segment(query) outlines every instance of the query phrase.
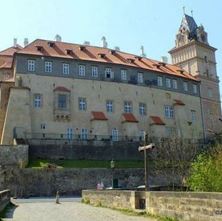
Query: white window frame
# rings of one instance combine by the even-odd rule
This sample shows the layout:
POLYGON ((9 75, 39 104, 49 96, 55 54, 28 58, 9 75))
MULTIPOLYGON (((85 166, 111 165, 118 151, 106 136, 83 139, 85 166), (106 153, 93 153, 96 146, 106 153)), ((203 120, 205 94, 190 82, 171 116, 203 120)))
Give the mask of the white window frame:
POLYGON ((196 94, 197 94, 197 85, 195 84, 193 84, 193 93, 196 94))
POLYGON ((139 102, 139 113, 141 116, 145 116, 146 114, 146 104, 141 102, 140 104, 139 102))
POLYGON ((106 103, 106 110, 108 113, 112 113, 113 111, 113 101, 111 100, 107 100, 106 103))
POLYGON ((121 80, 126 81, 127 79, 127 70, 125 69, 121 69, 121 80))
POLYGON ((164 108, 164 114, 165 118, 172 119, 174 118, 174 114, 175 115, 173 106, 169 105, 165 105, 164 108))
POLYGON ((34 94, 34 107, 37 108, 41 108, 42 106, 42 95, 40 94, 34 94))
POLYGON ((118 141, 119 139, 119 133, 117 129, 115 128, 113 128, 112 131, 112 141, 118 141))
POLYGON ((114 73, 112 72, 112 68, 105 68, 105 78, 108 79, 113 79, 114 77, 114 73))
POLYGON ((92 66, 92 77, 97 78, 98 76, 98 67, 96 66, 92 66))
POLYGON ((166 78, 166 86, 167 88, 171 88, 171 79, 170 78, 166 78))
POLYGON ((132 113, 132 102, 130 101, 124 101, 124 113, 132 113))
POLYGON ((141 84, 144 83, 143 74, 144 73, 138 72, 137 77, 137 82, 141 84))
POLYGON ((30 60, 32 59, 28 60, 28 71, 30 72, 34 72, 35 70, 35 60, 30 60))
POLYGON ((177 80, 175 79, 173 79, 172 82, 173 89, 178 89, 178 87, 177 80))
POLYGON ((67 128, 67 134, 66 132, 67 138, 67 139, 72 140, 74 136, 74 132, 73 128, 67 128))
POLYGON ((191 121, 193 124, 196 120, 196 111, 195 110, 191 110, 191 121))
POLYGON ((65 63, 63 63, 63 74, 65 75, 69 75, 69 64, 65 63))
POLYGON ((48 61, 45 61, 45 72, 47 73, 51 73, 53 68, 52 66, 52 62, 48 61))
POLYGON ((184 91, 186 91, 187 93, 188 89, 188 82, 184 81, 183 83, 183 87, 184 91))
POLYGON ((85 76, 85 69, 86 69, 85 65, 79 65, 79 76, 85 76))
POLYGON ((81 128, 80 139, 83 140, 87 140, 88 138, 88 129, 84 128, 81 128))
POLYGON ((163 86, 163 77, 159 76, 157 78, 157 85, 161 87, 163 86))
POLYGON ((86 98, 79 97, 81 98, 78 99, 79 105, 79 110, 82 111, 86 111, 87 109, 87 103, 86 98))

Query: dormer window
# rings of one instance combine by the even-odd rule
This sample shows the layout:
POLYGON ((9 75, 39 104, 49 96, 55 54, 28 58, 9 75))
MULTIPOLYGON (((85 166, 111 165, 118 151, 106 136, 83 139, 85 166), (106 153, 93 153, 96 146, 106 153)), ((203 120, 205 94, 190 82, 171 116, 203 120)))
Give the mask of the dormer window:
POLYGON ((127 61, 130 63, 134 63, 135 60, 131 58, 127 58, 127 61))
POLYGON ((98 53, 99 57, 101 58, 105 58, 106 54, 104 53, 98 53))
POLYGON ((73 53, 74 52, 70 49, 67 49, 66 51, 67 55, 72 55, 73 53))
POLYGON ((116 52, 115 50, 110 50, 110 52, 113 56, 116 52))
POLYGON ((54 47, 55 43, 53 42, 48 42, 49 47, 54 47))
POLYGON ((81 51, 85 50, 85 46, 79 46, 79 50, 81 51))
POLYGON ((136 59, 140 61, 142 60, 142 57, 140 56, 135 56, 135 60, 136 59))
POLYGON ((38 51, 42 52, 43 51, 43 47, 41 46, 36 46, 37 50, 38 51))

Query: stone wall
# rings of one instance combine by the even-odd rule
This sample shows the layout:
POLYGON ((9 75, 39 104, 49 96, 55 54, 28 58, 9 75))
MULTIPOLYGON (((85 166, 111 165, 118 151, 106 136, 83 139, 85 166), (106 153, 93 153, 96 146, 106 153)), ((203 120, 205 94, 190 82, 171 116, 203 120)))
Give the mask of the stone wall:
POLYGON ((222 221, 222 193, 205 193, 183 192, 147 192, 146 202, 147 206, 147 212, 156 215, 174 217, 179 220, 194 221, 222 221))
POLYGON ((45 144, 33 145, 35 144, 30 145, 29 153, 30 159, 74 159, 103 160, 143 160, 143 154, 138 151, 139 142, 132 143, 122 142, 118 142, 114 143, 102 141, 93 142, 93 141, 85 143, 80 141, 75 143, 74 145, 63 144, 57 145, 53 144, 43 145, 45 144))
POLYGON ((34 169, 28 168, 24 169, 14 168, 7 168, 7 169, 0 171, 0 189, 7 188, 11 190, 12 196, 22 197, 35 196, 55 196, 56 191, 59 190, 61 195, 80 195, 83 189, 95 189, 98 182, 103 182, 105 187, 110 187, 112 182, 112 178, 117 178, 119 181, 119 185, 123 186, 126 188, 133 188, 136 186, 143 184, 143 169, 115 169, 114 174, 112 173, 111 169, 34 169))
MULTIPOLYGON (((10 191, 8 190, 3 190, 5 191, 0 191, 0 214, 8 204, 10 201, 10 191)), ((1 216, 0 219, 1 221, 1 216)))
POLYGON ((14 145, 8 146, 4 145, 0 145, 0 166, 9 166, 24 167, 27 165, 29 156, 28 155, 28 146, 26 145, 14 145))
POLYGON ((182 221, 222 221, 222 193, 205 193, 183 192, 147 192, 139 191, 105 190, 85 190, 81 192, 84 202, 99 206, 103 206, 111 208, 115 208, 128 209, 132 210, 140 208, 138 204, 141 199, 146 199, 146 211, 150 214, 166 217, 172 217, 182 221))

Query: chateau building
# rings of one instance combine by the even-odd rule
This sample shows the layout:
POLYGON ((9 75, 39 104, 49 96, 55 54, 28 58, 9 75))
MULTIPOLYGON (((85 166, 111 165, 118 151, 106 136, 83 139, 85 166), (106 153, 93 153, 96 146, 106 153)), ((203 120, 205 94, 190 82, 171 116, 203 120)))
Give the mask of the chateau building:
POLYGON ((67 43, 58 38, 57 41, 52 41, 37 39, 23 48, 15 44, 13 47, 0 52, 0 131, 1 143, 6 144, 12 143, 14 138, 28 139, 33 138, 42 139, 89 140, 138 141, 145 132, 151 137, 165 137, 176 136, 181 138, 198 139, 206 138, 208 130, 219 131, 220 103, 218 80, 216 73, 215 49, 207 44, 207 35, 202 26, 198 28, 192 17, 185 15, 176 41, 176 47, 170 51, 173 61, 173 65, 147 58, 143 55, 139 56, 123 52, 118 49, 108 49, 105 40, 103 47, 67 43))

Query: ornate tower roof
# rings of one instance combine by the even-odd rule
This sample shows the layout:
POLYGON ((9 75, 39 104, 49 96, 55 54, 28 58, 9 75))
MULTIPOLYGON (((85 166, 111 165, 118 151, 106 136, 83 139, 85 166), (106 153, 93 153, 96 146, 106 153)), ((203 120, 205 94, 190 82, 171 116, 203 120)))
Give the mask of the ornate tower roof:
POLYGON ((193 40, 207 44, 208 44, 207 35, 207 34, 205 31, 203 26, 202 25, 198 26, 195 21, 193 17, 186 14, 185 13, 179 28, 178 33, 176 36, 176 47, 179 47, 184 45, 188 43, 193 40))

